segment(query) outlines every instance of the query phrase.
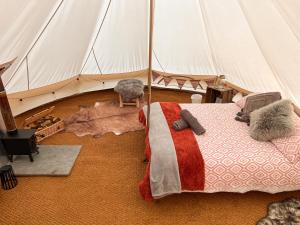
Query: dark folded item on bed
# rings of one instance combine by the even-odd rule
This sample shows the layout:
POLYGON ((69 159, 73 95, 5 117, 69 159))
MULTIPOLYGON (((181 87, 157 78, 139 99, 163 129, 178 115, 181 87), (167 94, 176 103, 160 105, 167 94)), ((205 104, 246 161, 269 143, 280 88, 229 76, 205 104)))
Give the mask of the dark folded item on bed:
POLYGON ((236 117, 235 118, 236 121, 243 122, 247 123, 248 127, 250 124, 250 119, 249 115, 244 114, 241 110, 240 112, 238 112, 236 117))
POLYGON ((205 129, 191 113, 187 110, 182 110, 180 113, 181 118, 189 125, 194 132, 198 135, 204 134, 206 131, 205 129))
POLYGON ((237 114, 237 117, 235 117, 235 120, 242 122, 246 122, 249 126, 250 122, 250 113, 256 110, 275 102, 280 100, 281 99, 281 95, 280 92, 267 92, 269 93, 264 93, 258 94, 251 96, 247 97, 244 108, 243 107, 242 111, 237 114))
POLYGON ((176 121, 173 123, 173 128, 178 131, 188 128, 189 126, 185 120, 181 119, 176 121))

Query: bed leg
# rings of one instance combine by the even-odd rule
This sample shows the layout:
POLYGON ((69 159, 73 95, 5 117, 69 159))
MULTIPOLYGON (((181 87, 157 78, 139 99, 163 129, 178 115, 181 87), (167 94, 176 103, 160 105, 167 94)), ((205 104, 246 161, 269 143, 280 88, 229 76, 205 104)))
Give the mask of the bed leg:
POLYGON ((124 105, 122 97, 119 93, 119 100, 121 109, 123 106, 124 108, 124 105))
POLYGON ((160 200, 161 199, 153 199, 154 204, 159 204, 160 200))

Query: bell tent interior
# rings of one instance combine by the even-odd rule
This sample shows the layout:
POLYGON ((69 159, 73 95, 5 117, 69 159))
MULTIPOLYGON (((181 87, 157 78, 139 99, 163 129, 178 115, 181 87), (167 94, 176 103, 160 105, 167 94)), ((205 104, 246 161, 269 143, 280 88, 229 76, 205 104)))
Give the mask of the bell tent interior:
POLYGON ((0 0, 0 129, 0 175, 1 179, 0 202, 0 224, 212 224, 216 225, 249 224, 287 224, 291 220, 300 225, 300 118, 300 1, 296 0, 125 0, 26 0, 0 0))

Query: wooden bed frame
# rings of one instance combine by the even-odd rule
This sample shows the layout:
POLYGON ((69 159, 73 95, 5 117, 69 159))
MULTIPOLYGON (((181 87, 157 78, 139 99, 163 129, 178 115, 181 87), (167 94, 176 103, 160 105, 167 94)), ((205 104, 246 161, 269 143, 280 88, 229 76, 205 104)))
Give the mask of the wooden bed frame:
MULTIPOLYGON (((226 82, 226 86, 227 86, 233 89, 236 93, 233 94, 235 94, 239 92, 243 94, 243 95, 247 95, 251 93, 251 92, 245 89, 241 88, 236 85, 233 84, 229 82, 226 82)), ((298 107, 294 104, 293 103, 294 111, 300 118, 300 108, 298 107)))

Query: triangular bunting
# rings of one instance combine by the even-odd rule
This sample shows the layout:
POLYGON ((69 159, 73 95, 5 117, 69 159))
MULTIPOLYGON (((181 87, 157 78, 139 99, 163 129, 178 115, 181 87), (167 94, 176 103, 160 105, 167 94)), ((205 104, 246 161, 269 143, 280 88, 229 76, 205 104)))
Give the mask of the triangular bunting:
POLYGON ((195 80, 190 80, 191 84, 194 89, 195 90, 196 90, 199 84, 199 81, 195 80))
POLYGON ((183 86, 185 84, 186 80, 182 79, 176 79, 178 85, 181 90, 183 86))
POLYGON ((215 84, 215 80, 207 80, 206 82, 208 86, 213 86, 215 84))
POLYGON ((200 82, 199 80, 199 85, 202 90, 206 90, 207 86, 208 86, 206 82, 201 80, 200 82))
POLYGON ((166 87, 170 82, 171 82, 172 78, 168 77, 163 77, 163 79, 166 87))
POLYGON ((153 83, 159 76, 160 78, 160 74, 155 71, 152 71, 152 79, 153 83))

